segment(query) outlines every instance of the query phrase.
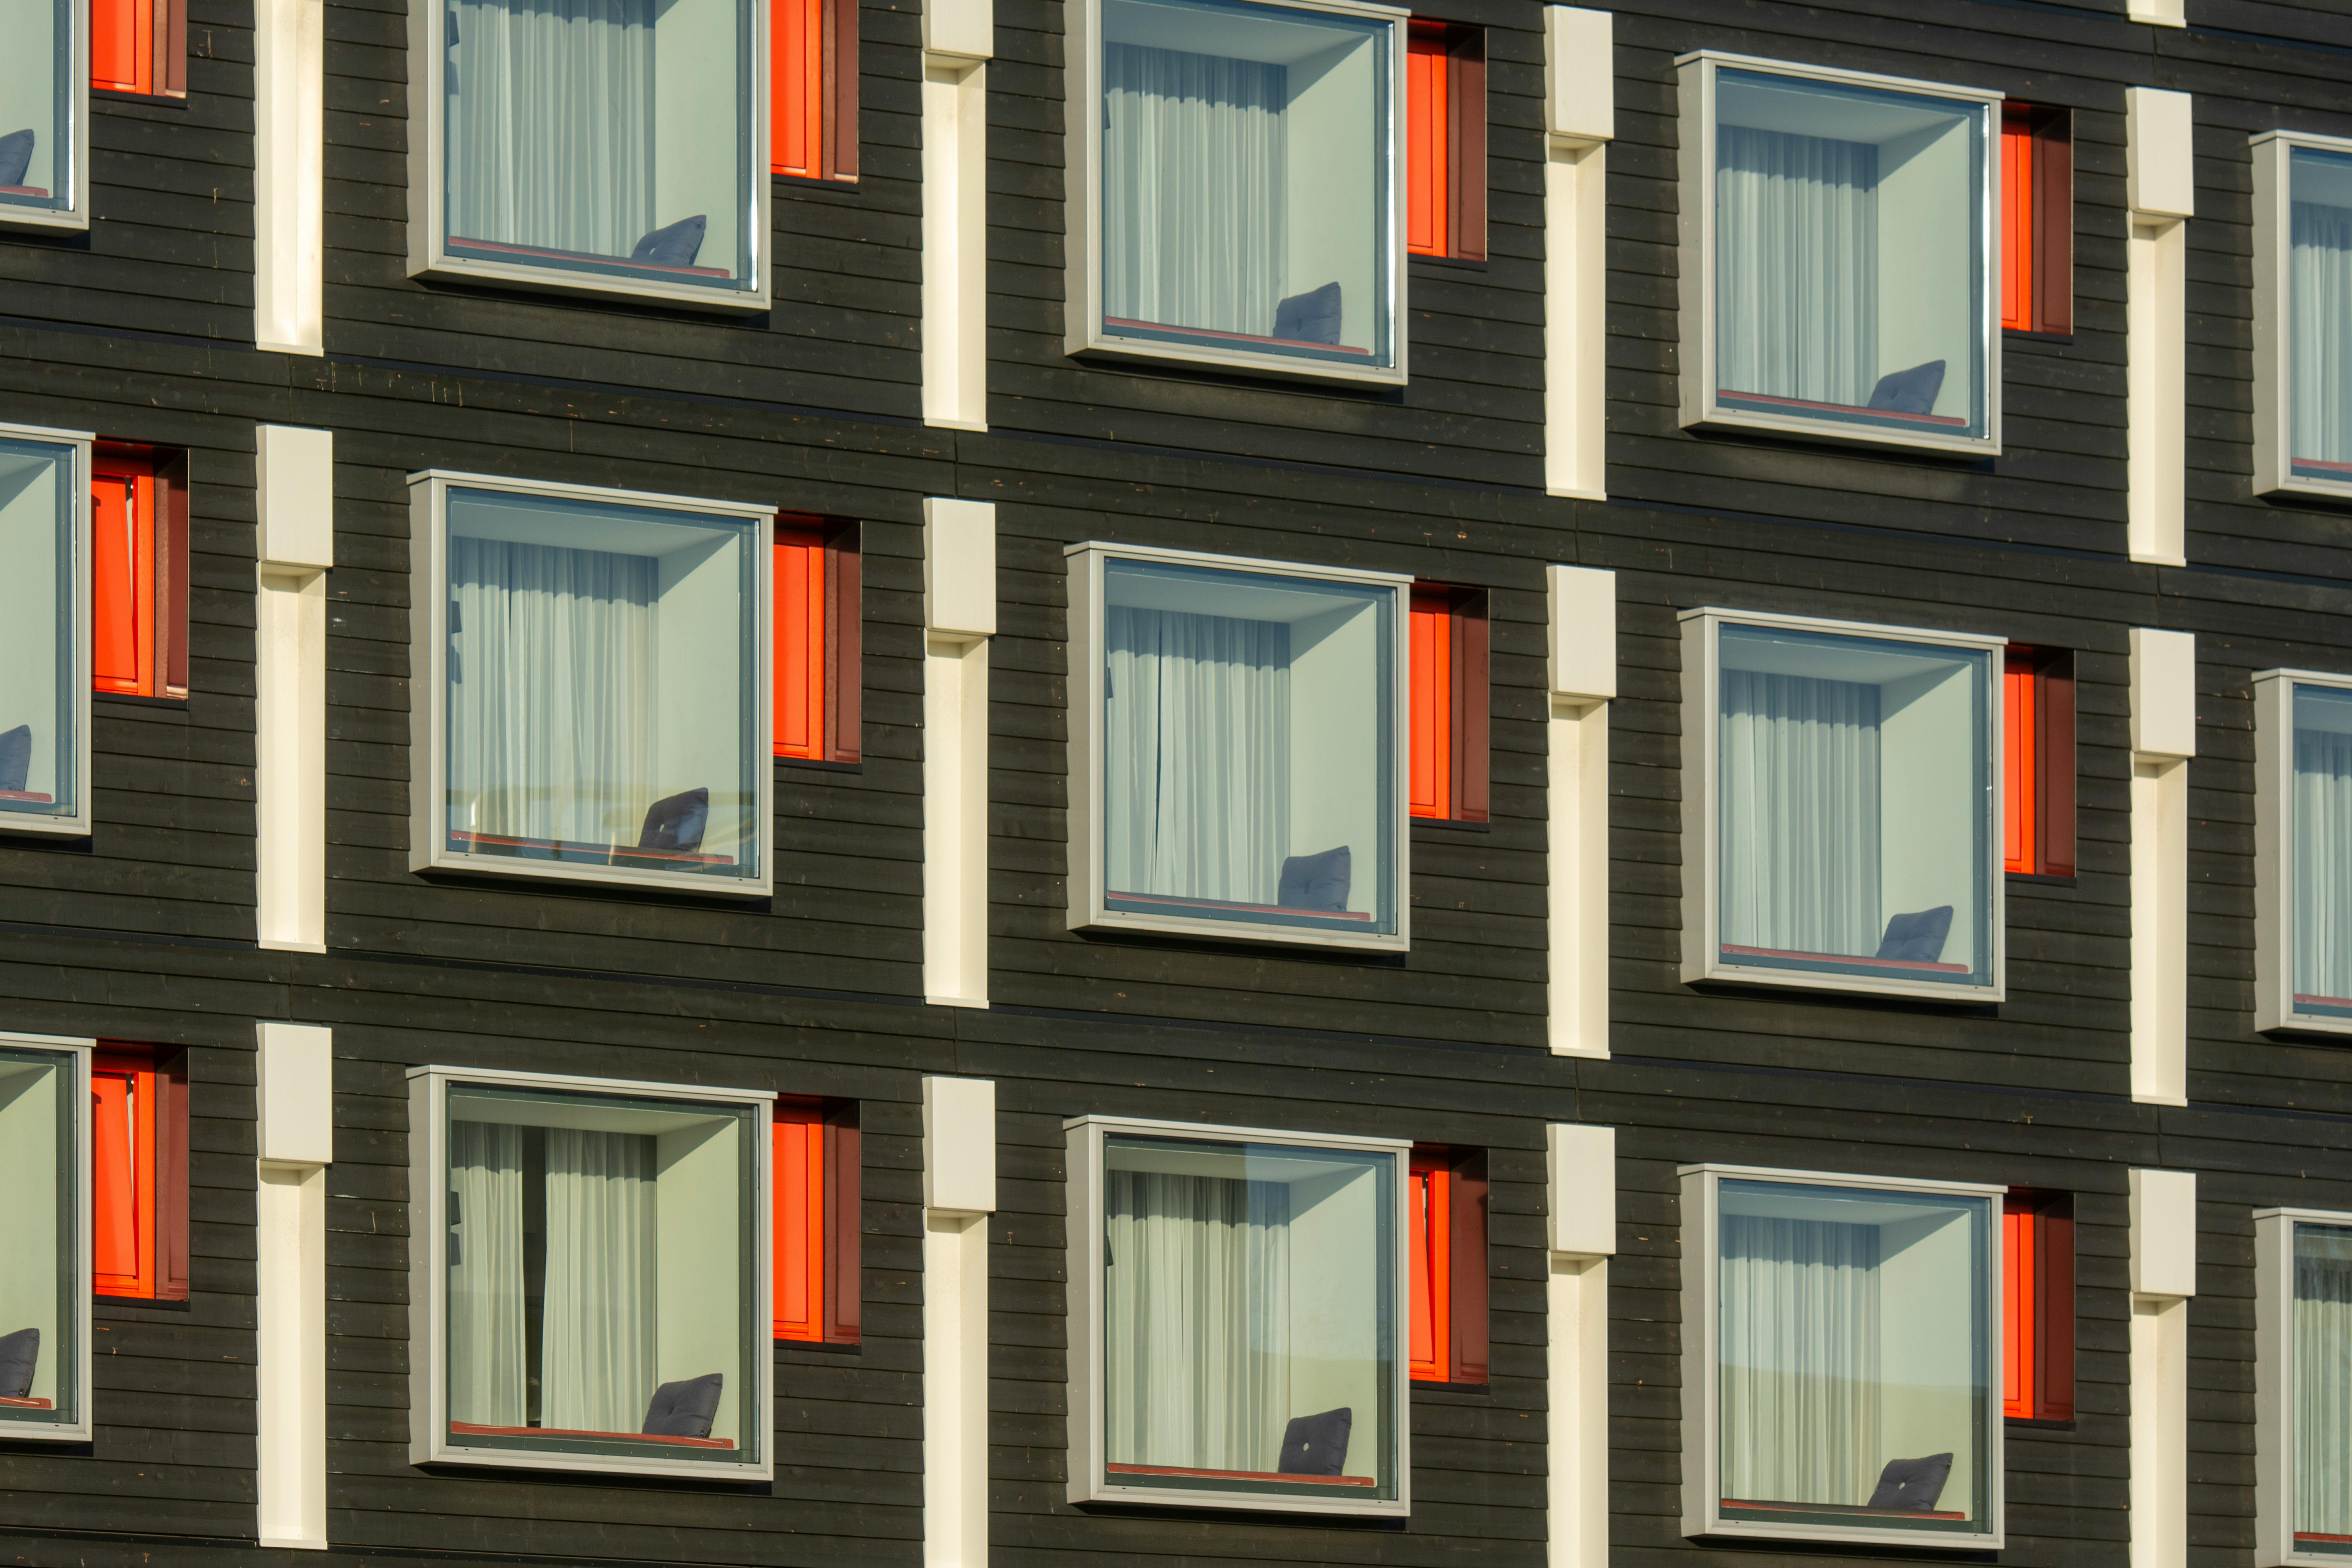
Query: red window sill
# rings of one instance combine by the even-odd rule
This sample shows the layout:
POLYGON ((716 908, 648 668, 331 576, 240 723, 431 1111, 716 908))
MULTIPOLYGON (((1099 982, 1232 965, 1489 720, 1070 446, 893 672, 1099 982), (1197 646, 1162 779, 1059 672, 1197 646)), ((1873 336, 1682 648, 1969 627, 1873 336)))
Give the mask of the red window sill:
POLYGON ((1258 335, 1222 331, 1127 319, 1104 317, 1105 329, 1121 329, 1181 333, 1192 336, 1279 348, 1296 348, 1370 357, 1371 351, 1364 348, 1258 335))
POLYGON ((1722 1509, 1778 1512, 1824 1513, 1858 1515, 1872 1518, 1964 1521, 1969 1517, 1966 1512, 1936 1510, 1932 1511, 1871 1508, 1865 1505, 1847 1505, 1725 1499, 1720 1501, 1722 1509))
POLYGON ((449 836, 453 844, 546 849, 559 856, 608 864, 632 859, 665 861, 683 866, 734 866, 733 857, 642 848, 625 846, 488 835, 452 830, 449 836))
POLYGON ((1965 428, 1969 422, 1965 418, 1877 409, 1827 402, 1807 400, 1727 389, 1718 389, 1718 398, 1738 400, 1801 410, 1841 413, 1910 424, 1965 428))
POLYGON ((0 1407, 11 1407, 42 1409, 54 1408, 51 1399, 5 1396, 0 1396, 0 1407))
POLYGON ((545 259, 584 261, 637 270, 696 277, 731 279, 730 269, 641 261, 625 258, 451 237, 447 243, 452 251, 462 249, 545 259))
POLYGON ((1134 893, 1113 890, 1106 894, 1107 900, 1160 907, 1178 911, 1195 910, 1236 910, 1260 914, 1370 922, 1374 918, 1370 912, 1300 909, 1281 906, 1134 893))
POLYGON ((733 1440, 679 1436, 526 1426, 501 1426, 451 1421, 451 1436, 579 1438, 604 1441, 622 1441, 702 1448, 734 1449, 733 1440))
POLYGON ((1792 950, 1778 950, 1724 944, 1720 952, 1726 956, 1769 957, 1877 968, 1898 972, 1966 974, 1972 972, 1968 965, 1834 954, 1792 950))
POLYGON ((1371 1478, 1242 1471, 1107 1463, 1106 1473, 1110 1475, 1157 1476, 1357 1488, 1372 1488, 1378 1483, 1371 1478))

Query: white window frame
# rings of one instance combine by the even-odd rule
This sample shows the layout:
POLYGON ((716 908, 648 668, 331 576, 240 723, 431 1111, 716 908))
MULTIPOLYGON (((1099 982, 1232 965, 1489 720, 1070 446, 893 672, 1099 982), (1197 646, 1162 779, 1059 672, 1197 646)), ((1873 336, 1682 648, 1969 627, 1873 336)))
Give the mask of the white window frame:
POLYGON ((2352 157, 2352 139, 2273 130, 2251 137, 2254 357, 2253 408, 2255 446, 2254 494, 2284 493, 2352 499, 2352 473, 2337 481, 2293 473, 2292 433, 2291 268, 2291 155, 2297 147, 2352 157))
MULTIPOLYGON (((68 568, 72 574, 67 635, 70 651, 70 695, 76 731, 71 743, 75 784, 71 811, 58 814, 0 813, 0 837, 25 834, 87 838, 93 832, 92 725, 92 594, 90 552, 93 524, 91 504, 93 433, 0 423, 0 437, 72 448, 70 491, 75 510, 68 568)), ((77 6, 86 24, 88 5, 77 6)))
POLYGON ((445 36, 448 7, 421 2, 410 7, 407 34, 410 68, 408 184, 408 275, 413 278, 478 282, 575 297, 639 299, 710 311, 751 314, 772 308, 770 146, 770 6, 766 0, 735 0, 751 7, 751 101, 746 106, 745 144, 740 151, 749 174, 748 207, 740 216, 749 237, 747 274, 742 286, 702 285, 562 269, 522 261, 500 262, 451 252, 446 244, 445 36))
MULTIPOLYGON (((75 1338, 73 1365, 59 1370, 58 1390, 71 1389, 72 1419, 59 1423, 15 1418, 0 1410, 0 1441, 86 1443, 94 1440, 92 1321, 94 1245, 92 1184, 91 1067, 96 1040, 0 1030, 0 1043, 15 1048, 59 1056, 67 1074, 74 1147, 66 1163, 75 1190, 68 1195, 68 1236, 58 1258, 60 1268, 81 1283, 68 1292, 75 1338)), ((57 1347, 44 1343, 41 1354, 55 1355, 57 1347)))
POLYGON ((774 858, 772 790, 772 557, 774 508, 771 506, 430 469, 409 475, 411 600, 410 869, 559 880, 615 887, 662 888, 715 897, 764 898, 772 894, 774 858), (723 878, 630 868, 604 868, 451 853, 447 847, 446 714, 447 704, 447 494, 453 488, 758 521, 751 588, 756 595, 753 659, 756 697, 749 743, 753 748, 754 819, 761 834, 759 868, 755 878, 723 878))
POLYGON ((1401 952, 1410 949, 1411 884, 1409 811, 1410 679, 1410 575, 1097 542, 1067 546, 1068 588, 1070 791, 1068 818, 1071 881, 1066 929, 1161 931, 1211 939, 1401 952), (1340 931, 1116 910, 1108 907, 1102 841, 1107 777, 1101 713, 1105 697, 1104 563, 1112 559, 1208 568, 1387 588, 1395 595, 1391 662, 1391 801, 1388 825, 1392 847, 1395 933, 1359 935, 1340 931))
POLYGON ((1676 58, 1684 126, 1678 153, 1681 335, 1679 423, 1684 427, 1772 431, 1843 445, 1902 448, 1980 458, 2001 453, 2001 337, 1996 268, 2000 252, 1999 184, 1999 107, 2006 96, 1999 91, 1701 49, 1676 58), (1727 406, 1718 398, 1716 255, 1717 78, 1720 67, 1830 85, 1860 87, 1988 107, 1991 110, 1979 201, 1983 203, 1985 249, 1980 261, 1978 332, 1984 355, 1986 431, 1983 437, 1916 432, 1727 406))
POLYGON ((2352 1227, 2352 1213, 2275 1206, 2254 1211, 2256 1277, 2256 1568, 2344 1568, 2346 1555, 2297 1551, 2295 1544, 2295 1459, 2297 1382, 2294 1366, 2294 1229, 2298 1223, 2352 1227))
POLYGON ((1406 231, 1403 131, 1408 10, 1362 0, 1251 0, 1265 6, 1386 21, 1390 25, 1389 181, 1388 254, 1381 268, 1388 279, 1391 364, 1362 367, 1243 348, 1219 349, 1123 335, 1104 328, 1102 309, 1100 181, 1103 168, 1100 51, 1102 0, 1075 0, 1066 12, 1066 145, 1070 154, 1066 184, 1066 353, 1138 361, 1191 364, 1292 380, 1391 386, 1407 384, 1406 231))
MULTIPOLYGON (((70 16, 68 71, 68 117, 71 131, 65 150, 68 161, 67 178, 62 187, 68 199, 63 209, 42 209, 0 201, 0 230, 15 229, 45 232, 84 232, 89 228, 89 154, 90 6, 82 0, 68 0, 67 7, 70 16)), ((33 128, 45 138, 54 127, 44 125, 33 128)))
POLYGON ((1069 1464, 1066 1497, 1070 1503, 1130 1502, 1182 1508, 1402 1519, 1411 1513, 1410 1247, 1407 1189, 1412 1147, 1410 1141, 1086 1114, 1064 1121, 1068 1182, 1069 1286, 1073 1331, 1069 1340, 1069 1464), (1240 1143, 1259 1143, 1366 1153, 1391 1158, 1393 1227, 1391 1416, 1397 1496, 1392 1500, 1358 1500, 1110 1484, 1106 1476, 1104 1265, 1106 1226, 1104 1152, 1108 1136, 1114 1133, 1240 1143))
POLYGON ((2002 842, 2003 694, 1998 664, 1990 670, 1986 708, 1989 732, 1983 739, 1987 770, 1985 898, 1989 913, 1989 984, 1951 984, 1737 964, 1721 954, 1720 712, 1719 629, 1726 626, 1769 627, 2000 655, 2009 644, 2006 637, 1714 607, 1682 612, 1683 693, 1684 909, 1681 978, 1685 983, 1719 982, 1914 997, 1974 1005, 2005 998, 2005 875, 1998 848, 2002 842))
POLYGON ((410 1221, 410 1462, 623 1475, 704 1478, 745 1482, 772 1480, 774 1468, 773 1357, 769 1348, 772 1319, 772 1091, 433 1065, 408 1068, 410 1221), (741 1401, 743 1430, 757 1436, 758 1455, 749 1462, 540 1451, 466 1445, 450 1435, 447 1394, 447 1271, 443 1240, 447 1235, 447 1096, 451 1086, 482 1086, 576 1092, 753 1109, 752 1164, 746 1222, 753 1226, 751 1320, 744 1325, 757 1384, 741 1401))
POLYGON ((2000 1204, 2009 1190, 2001 1185, 1708 1163, 1678 1167, 1684 1232, 1682 1532, 1686 1536, 1730 1536, 1898 1546, 1922 1550, 1965 1551, 2001 1550, 2005 1530, 2003 1420, 1999 1389, 2001 1289, 2000 1204), (1724 1179, 1990 1200, 1986 1295, 1981 1306, 1985 1327, 1987 1452, 1984 1457, 1988 1532, 1974 1533, 1790 1524, 1724 1518, 1721 1511, 1719 1187, 1724 1179))
POLYGON ((2352 676, 2281 668, 2258 673, 2252 682, 2255 700, 2257 964, 2256 1029, 2352 1034, 2352 1018, 2302 1012, 2297 1005, 2294 969, 2295 879, 2305 870, 2296 843, 2294 802, 2294 690, 2299 684, 2352 692, 2352 676))

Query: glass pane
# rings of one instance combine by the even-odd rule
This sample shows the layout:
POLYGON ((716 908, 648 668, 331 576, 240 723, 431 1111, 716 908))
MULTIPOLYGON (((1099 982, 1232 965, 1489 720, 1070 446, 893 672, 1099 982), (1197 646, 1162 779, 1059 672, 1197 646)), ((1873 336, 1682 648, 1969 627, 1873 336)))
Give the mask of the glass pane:
POLYGON ((1990 1467, 1990 1199, 1725 1179, 1719 1188, 1721 1504, 1726 1516, 1757 1522, 1972 1532, 1987 1528, 1990 1467))
POLYGON ((10 671, 0 699, 0 814, 26 816, 71 816, 79 805, 79 693, 76 689, 74 637, 86 634, 73 593, 76 476, 73 447, 0 437, 0 668, 10 671))
POLYGON ((457 489, 448 491, 448 850, 462 854, 735 879, 757 878, 761 864, 753 735, 756 637, 755 524, 739 518, 457 489))
POLYGON ((1991 785, 1986 728, 1991 659, 1985 651, 1727 624, 1720 628, 1720 950, 1727 963, 1965 985, 1990 984, 1991 785))
POLYGON ((2352 1557, 2352 1227, 2297 1223, 2294 1227, 2294 1269, 2293 1319, 2295 1431, 2294 1520, 2296 1551, 2352 1557))
POLYGON ((447 1385, 451 1438, 462 1445, 729 1462, 758 1459, 756 1362, 767 1343, 755 1317, 754 1115, 745 1107, 457 1085, 448 1089, 447 1385))
POLYGON ((2289 160, 2290 236, 2289 244, 2290 462, 2294 476, 2341 481, 2352 480, 2352 156, 2295 147, 2289 160))
POLYGON ((1107 1137, 1105 1214, 1106 1479, 1109 1484, 1317 1497, 1335 1503, 1394 1498, 1394 1160, 1387 1155, 1275 1145, 1114 1135, 1107 1137))
POLYGON ((1105 564, 1105 896, 1111 910, 1375 934, 1396 930, 1393 889, 1393 589, 1231 571, 1111 560, 1105 564))
POLYGON ((73 1108, 71 1059, 59 1055, 0 1045, 0 1189, 10 1195, 0 1212, 0 1431, 17 1425, 74 1425, 78 1420, 78 1298, 87 1288, 86 1264, 75 1258, 75 1183, 84 1157, 78 1149, 73 1108))
POLYGON ((1102 292, 1106 331, 1118 335, 1364 365, 1391 363, 1390 114, 1391 22, 1215 0, 1102 0, 1103 59, 1102 292))
POLYGON ((2294 691, 2294 749, 2293 795, 2294 864, 2292 869, 2294 1011, 2327 1016, 2352 1017, 2352 690, 2297 684, 2294 691))
POLYGON ((1990 111, 1984 105, 1724 68, 1716 77, 1717 400, 1726 407, 1958 437, 1987 434, 1984 390, 1989 327, 1984 184, 1990 111))
POLYGON ((455 257, 723 288, 747 287, 755 240, 747 220, 753 205, 749 179, 750 14, 742 0, 448 0, 443 86, 446 125, 447 250, 455 257))
POLYGON ((70 207, 74 102, 70 54, 73 28, 70 0, 11 0, 6 9, 8 47, 0 52, 0 207, 66 212, 70 207))

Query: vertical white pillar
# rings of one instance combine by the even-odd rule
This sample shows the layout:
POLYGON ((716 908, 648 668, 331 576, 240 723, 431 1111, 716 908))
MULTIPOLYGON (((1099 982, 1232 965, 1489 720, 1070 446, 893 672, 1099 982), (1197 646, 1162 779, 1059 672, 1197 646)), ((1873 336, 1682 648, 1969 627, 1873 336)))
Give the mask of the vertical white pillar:
POLYGON ((984 1568, 988 1559, 988 1216, 996 1207, 994 1084, 988 1080, 929 1076, 922 1080, 924 1127, 924 1562, 927 1568, 984 1568))
POLYGON ((323 353, 323 0, 255 0, 255 342, 261 349, 313 355, 323 353))
POLYGON ((2130 633, 2130 683, 2132 757, 2130 889, 2131 1087, 2134 1100, 2149 1103, 2186 1104, 2189 762, 2196 751, 2195 639, 2194 634, 2136 627, 2130 633))
POLYGON ((1575 1124, 1552 1124, 1547 1127, 1549 1278, 1548 1325, 1549 1568, 1609 1568, 1607 1326, 1609 1258, 1615 1252, 1615 1129, 1575 1124))
POLYGON ((987 428, 986 128, 986 63, 993 54, 993 18, 992 0, 925 0, 922 21, 924 81, 921 89, 922 269, 921 389, 923 417, 928 424, 974 430, 987 428))
POLYGON ((1545 178, 1545 287, 1546 486, 1553 496, 1605 499, 1606 365, 1606 147, 1613 136, 1613 28, 1611 12, 1549 5, 1545 9, 1547 165, 1545 178))
POLYGON ((257 503, 259 540, 256 616, 256 776, 257 939, 263 948, 323 952, 325 931, 325 572, 333 565, 333 449, 331 431, 265 425, 257 429, 257 503))
POLYGON ((924 881, 924 984, 926 999, 937 1005, 986 1006, 988 992, 988 647, 995 628, 996 592, 994 511, 993 504, 932 497, 925 500, 924 881))
POLYGON ((2135 87, 2126 89, 2127 177, 2127 527, 2129 552, 2134 559, 2178 565, 2184 563, 2186 222, 2194 213, 2192 97, 2185 93, 2135 87))
POLYGON ((2130 1332, 2129 1568, 2184 1568, 2187 1557, 2188 1300, 2196 1294, 2197 1214, 2196 1177, 2193 1173, 2134 1168, 2129 1173, 2132 1311, 2130 1332))
POLYGON ((1549 721, 1548 730, 1548 815, 1549 1026, 1550 1049, 1556 1054, 1604 1058, 1609 1054, 1608 924, 1609 921, 1608 771, 1609 702, 1616 693, 1615 587, 1610 571, 1555 564, 1548 567, 1549 721))
POLYGON ((265 1546, 323 1549, 328 1545, 326 1525, 325 1279, 325 1171, 333 1154, 331 1031, 323 1026, 263 1021, 257 1025, 257 1539, 265 1546))

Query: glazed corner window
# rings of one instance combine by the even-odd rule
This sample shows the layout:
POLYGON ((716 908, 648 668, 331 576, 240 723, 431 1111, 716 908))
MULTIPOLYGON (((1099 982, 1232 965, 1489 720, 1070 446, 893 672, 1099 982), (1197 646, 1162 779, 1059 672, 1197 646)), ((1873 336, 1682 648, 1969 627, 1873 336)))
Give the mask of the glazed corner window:
POLYGON ((1070 547, 1076 754, 1084 763, 1086 798, 1072 828, 1084 895, 1072 899, 1071 927, 1147 929, 1389 950, 1406 946, 1401 692, 1407 579, 1374 573, 1294 568, 1270 563, 1092 544, 1070 547))
POLYGON ((1488 816, 1488 757, 1489 653, 1486 595, 1481 592, 1415 583, 1411 596, 1411 650, 1410 812, 1413 817, 1483 823, 1488 816))
POLYGON ((1992 678, 2000 640, 1700 609, 1685 614, 1685 710, 1708 717, 1685 725, 1685 780, 1694 780, 1705 851, 1686 865, 1684 979, 1747 981, 1991 1000, 2000 998, 2000 880, 1991 857, 1999 805, 1993 776, 2000 703, 1992 678))
POLYGON ((772 1335, 776 1340, 854 1345, 860 1338, 862 1289, 859 1244, 860 1134, 853 1109, 779 1102, 772 1111, 772 1335))
POLYGON ((0 664, 11 673, 0 700, 0 832, 89 833, 88 800, 90 628, 89 624, 89 437, 73 433, 0 426, 0 664))
POLYGON ((1408 1352, 1412 1380, 1442 1384, 1485 1384, 1488 1374, 1487 1275, 1487 1184, 1482 1152, 1416 1148, 1412 1155, 1407 1192, 1410 1309, 1408 1352))
POLYGON ((184 1052, 108 1045, 98 1051, 91 1072, 93 1273, 96 1294, 121 1299, 179 1301, 188 1299, 187 1131, 188 1092, 184 1052))
POLYGON ((2072 332, 2073 245, 2071 111, 2007 101, 2002 105, 2000 154, 2001 233, 2000 325, 2009 330, 2060 334, 2072 332))
POLYGON ((1411 24, 1407 60, 1407 247, 1410 254, 1481 260, 1486 259, 1486 108, 1484 37, 1482 29, 1417 20, 1411 24))
POLYGON ((771 149, 766 143, 767 60, 753 47, 755 0, 450 0, 418 8, 419 56, 431 61, 431 125, 412 140, 415 272, 592 293, 624 293, 721 310, 764 310, 771 149))
POLYGON ((2256 1212, 2258 1434, 2256 1563, 2265 1568, 2294 1564, 2341 1564, 2352 1560, 2352 1214, 2273 1208, 2256 1212))
POLYGON ((754 1090, 673 1092, 644 1085, 418 1068, 410 1073, 415 1276, 430 1281, 422 1311, 428 1345, 415 1362, 425 1384, 413 1401, 412 1460, 766 1479, 771 1472, 769 1248, 760 1227, 771 1096, 754 1090))
POLYGON ((2074 1237, 2072 1199, 2065 1194, 2013 1191, 2005 1198, 2002 1212, 2002 1397, 2004 1416, 2016 1419, 2069 1421, 2074 1417, 2074 1237))
POLYGON ((91 87, 100 89, 135 95, 185 98, 185 0, 90 0, 91 87))
POLYGON ((1392 98, 1405 55, 1403 11, 1346 0, 1281 5, 1236 0, 1082 0, 1083 24, 1071 47, 1081 68, 1070 99, 1071 139, 1087 162, 1074 174, 1093 187, 1081 221, 1071 226, 1073 279, 1070 348, 1392 384, 1405 380, 1397 299, 1402 184, 1392 98))
POLYGON ((854 182, 858 172, 858 0, 772 0, 770 13, 772 174, 782 176, 854 182))
POLYGON ((413 721, 415 870, 468 868, 742 894, 768 891, 770 766, 765 573, 772 512, 761 508, 428 473, 412 478, 413 580, 433 587, 411 595, 420 683, 439 700, 416 703, 413 721))
POLYGON ((180 699, 188 695, 188 655, 186 642, 188 560, 184 455, 102 445, 96 451, 92 481, 92 677, 94 690, 118 695, 180 699))
POLYGON ((828 524, 815 518, 779 516, 774 528, 772 746, 777 757, 849 763, 859 762, 862 702, 861 623, 861 555, 855 524, 828 524))
POLYGON ((1685 1335, 1685 1429, 1700 1451, 1685 1456, 1685 1532, 1979 1549, 2001 1546, 2001 1426, 1992 1405, 2000 1270, 1992 1236, 2000 1188, 1695 1165, 1682 1170, 1683 1213, 1698 1236, 1694 1296, 1685 1310, 1704 1330, 1685 1335))
POLYGON ((9 1200, 0 1210, 0 1251, 9 1261, 0 1272, 0 1439, 89 1440, 89 1193, 88 1188, 90 1084, 88 1044, 0 1033, 0 1177, 9 1200))
POLYGON ((2352 677, 2283 669, 2256 676, 2257 1026, 2266 1030, 2286 1027, 2352 1033, 2352 677))
POLYGON ((1700 295, 1684 305, 1702 351, 1685 361, 1682 424, 1778 429, 1823 437, 1981 454, 1998 451, 1999 350, 1990 239, 1995 170, 1991 144, 1999 94, 1701 53, 1680 59, 1682 103, 1700 107, 1701 130, 1685 138, 1683 198, 1699 220, 1685 225, 1682 276, 1700 295))
POLYGON ((2272 132, 2253 140, 2256 488, 2352 497, 2352 141, 2272 132))
POLYGON ((2072 654, 2063 650, 2039 649, 2011 645, 2003 654, 2003 849, 2007 872, 2072 878, 2075 873, 2075 707, 2072 654))
POLYGON ((1082 1118, 1067 1123, 1080 1326, 1072 1332, 1075 1442, 1068 1495, 1072 1502, 1130 1501, 1290 1511, 1402 1516, 1409 1511, 1404 1424, 1400 1200, 1408 1145, 1392 1142, 1082 1118))
POLYGON ((85 57, 88 19, 81 10, 90 0, 23 0, 10 9, 8 47, 0 70, 0 226, 84 229, 88 227, 86 172, 89 68, 85 57))

